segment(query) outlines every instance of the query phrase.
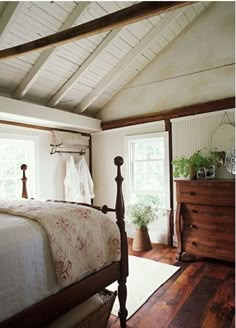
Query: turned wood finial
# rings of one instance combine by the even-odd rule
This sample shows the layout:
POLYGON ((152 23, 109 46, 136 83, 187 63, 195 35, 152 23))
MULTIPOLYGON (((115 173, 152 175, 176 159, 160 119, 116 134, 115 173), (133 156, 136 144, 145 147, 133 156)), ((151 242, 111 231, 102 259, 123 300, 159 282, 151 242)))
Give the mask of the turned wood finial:
POLYGON ((26 184, 27 180, 25 173, 26 169, 27 171, 27 166, 26 164, 22 164, 21 167, 22 172, 23 170, 23 176, 21 180, 22 180, 22 198, 26 198, 27 200, 28 196, 26 184))
POLYGON ((120 166, 123 165, 123 161, 124 162, 122 157, 121 156, 117 156, 116 158, 115 156, 114 162, 116 166, 120 166))

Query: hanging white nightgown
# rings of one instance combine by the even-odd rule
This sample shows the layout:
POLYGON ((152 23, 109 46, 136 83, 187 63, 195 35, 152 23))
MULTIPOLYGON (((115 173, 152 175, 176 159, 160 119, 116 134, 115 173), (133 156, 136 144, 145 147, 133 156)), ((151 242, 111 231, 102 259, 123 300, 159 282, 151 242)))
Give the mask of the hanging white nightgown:
POLYGON ((78 172, 79 181, 80 187, 80 192, 82 196, 82 202, 84 202, 90 204, 91 204, 91 199, 95 197, 94 190, 94 186, 92 178, 90 174, 89 167, 88 169, 87 163, 83 155, 82 157, 78 163, 76 165, 78 172))
POLYGON ((80 190, 80 185, 77 168, 76 167, 73 156, 71 155, 66 164, 66 174, 64 182, 65 190, 65 200, 68 201, 82 202, 83 197, 82 196, 80 190))

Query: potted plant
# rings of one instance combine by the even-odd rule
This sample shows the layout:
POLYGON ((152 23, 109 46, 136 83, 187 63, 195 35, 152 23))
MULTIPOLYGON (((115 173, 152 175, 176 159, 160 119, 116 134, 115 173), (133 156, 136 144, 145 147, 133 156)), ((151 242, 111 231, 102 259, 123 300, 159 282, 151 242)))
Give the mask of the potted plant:
POLYGON ((174 166, 174 177, 182 177, 186 178, 188 177, 191 179, 195 179, 198 171, 201 167, 202 168, 208 169, 210 166, 215 164, 215 158, 214 153, 204 153, 204 149, 200 149, 194 153, 189 157, 184 156, 178 157, 174 160, 173 159, 172 163, 174 166))
POLYGON ((157 203, 152 202, 150 201, 145 200, 138 202, 128 207, 128 214, 129 222, 135 226, 136 228, 132 246, 133 251, 146 251, 152 249, 152 247, 148 231, 148 225, 154 221, 157 217, 157 203))

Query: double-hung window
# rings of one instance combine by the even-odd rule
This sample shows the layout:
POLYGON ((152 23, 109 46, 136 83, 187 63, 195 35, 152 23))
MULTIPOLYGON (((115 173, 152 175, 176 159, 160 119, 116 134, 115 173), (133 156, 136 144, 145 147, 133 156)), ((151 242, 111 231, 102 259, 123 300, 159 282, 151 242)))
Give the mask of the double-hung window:
POLYGON ((26 163, 30 169, 27 173, 27 176, 30 177, 29 182, 27 184, 27 188, 30 194, 34 194, 34 180, 35 172, 34 174, 35 162, 35 142, 31 140, 21 139, 16 139, 8 137, 4 137, 0 136, 0 199, 12 199, 21 198, 22 188, 22 171, 19 167, 24 163, 26 163))
POLYGON ((130 204, 138 202, 141 200, 151 200, 157 202, 159 208, 165 209, 169 208, 169 171, 168 148, 168 135, 166 131, 161 133, 156 133, 127 137, 129 163, 128 168, 128 203, 130 204))

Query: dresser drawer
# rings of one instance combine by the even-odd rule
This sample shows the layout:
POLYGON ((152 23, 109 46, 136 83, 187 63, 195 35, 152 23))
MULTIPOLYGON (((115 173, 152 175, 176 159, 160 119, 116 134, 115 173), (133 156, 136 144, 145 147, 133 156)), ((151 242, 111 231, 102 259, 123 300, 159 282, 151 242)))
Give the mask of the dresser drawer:
POLYGON ((190 224, 194 222, 195 223, 199 221, 199 224, 209 224, 213 227, 215 225, 223 225, 221 226, 231 225, 231 230, 233 226, 234 228, 235 218, 235 210, 233 207, 221 206, 208 205, 190 204, 182 204, 181 211, 181 213, 183 217, 185 223, 190 224))
POLYGON ((212 228, 210 222, 207 224, 202 225, 198 222, 194 223, 187 225, 184 226, 183 235, 183 239, 193 241, 196 237, 197 239, 208 238, 218 240, 224 245, 224 243, 230 241, 230 242, 234 242, 235 238, 234 230, 233 232, 231 228, 230 230, 230 225, 227 225, 223 227, 219 225, 216 225, 212 228))
POLYGON ((182 204, 183 230, 183 234, 189 236, 189 238, 196 236, 208 237, 213 238, 219 239, 222 241, 230 239, 234 241, 235 235, 235 227, 234 208, 228 207, 220 207, 204 205, 190 204, 182 204))
POLYGON ((186 181, 177 182, 177 201, 183 203, 205 204, 212 205, 230 206, 234 206, 235 202, 234 183, 230 182, 224 182, 224 183, 217 181, 209 181, 192 181, 184 182, 186 181))
POLYGON ((226 241, 223 241, 219 239, 213 238, 208 238, 204 237, 200 238, 192 238, 190 241, 190 238, 186 236, 183 239, 183 249, 185 252, 201 256, 208 257, 225 260, 230 261, 234 261, 235 259, 235 245, 234 240, 231 239, 226 241))

